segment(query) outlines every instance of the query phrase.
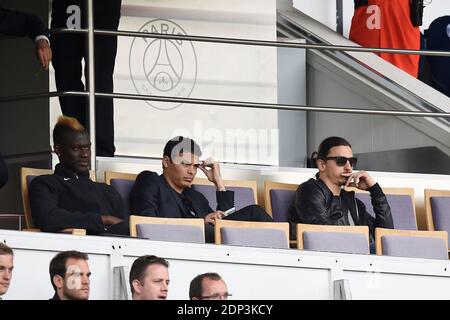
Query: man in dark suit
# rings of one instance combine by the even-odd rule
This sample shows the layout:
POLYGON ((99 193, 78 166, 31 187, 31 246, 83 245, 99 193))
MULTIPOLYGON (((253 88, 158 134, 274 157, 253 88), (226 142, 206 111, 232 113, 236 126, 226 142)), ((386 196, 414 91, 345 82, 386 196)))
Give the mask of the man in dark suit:
POLYGON ((35 43, 37 57, 43 69, 47 70, 52 57, 52 51, 50 47, 49 37, 49 31, 42 21, 35 15, 10 10, 0 7, 0 34, 15 36, 29 36, 35 43))
POLYGON ((144 171, 139 174, 130 193, 131 209, 134 214, 157 217, 176 218, 203 218, 205 222, 205 234, 207 242, 214 242, 214 224, 217 219, 225 219, 245 221, 272 221, 271 217, 260 207, 256 205, 248 206, 226 217, 225 211, 234 207, 234 192, 226 189, 220 171, 219 164, 214 162, 205 162, 200 163, 199 158, 202 153, 196 142, 191 139, 179 136, 168 141, 164 149, 162 162, 163 174, 158 176, 155 172, 144 171), (212 210, 207 199, 199 192, 191 188, 197 169, 203 171, 206 176, 216 187, 217 211, 212 210))
MULTIPOLYGON (((86 62, 85 70, 87 70, 87 36, 82 34, 57 33, 52 38, 52 45, 54 53, 53 66, 55 70, 55 78, 57 91, 85 91, 85 85, 82 81, 82 59, 86 62)), ((94 35, 95 88, 96 92, 107 93, 113 93, 113 77, 117 48, 117 36, 94 35)), ((97 156, 113 157, 115 152, 114 135, 113 98, 96 98, 96 150, 97 156)), ((52 0, 52 15, 51 28, 59 28, 78 29, 87 28, 87 12, 84 0, 52 0)), ((121 0, 93 0, 94 28, 105 30, 117 30, 121 13, 121 0)), ((86 111, 87 101, 85 97, 67 96, 60 96, 59 101, 64 115, 77 118, 80 123, 86 127, 87 121, 87 115, 86 111)))

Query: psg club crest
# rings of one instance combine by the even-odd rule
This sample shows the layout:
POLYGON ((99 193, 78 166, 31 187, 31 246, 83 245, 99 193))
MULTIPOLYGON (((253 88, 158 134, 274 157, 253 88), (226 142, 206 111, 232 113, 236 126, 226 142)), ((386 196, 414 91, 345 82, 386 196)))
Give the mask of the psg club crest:
MULTIPOLYGON (((129 59, 130 75, 135 88, 139 94, 146 95, 164 96, 186 98, 190 96, 195 86, 197 75, 197 59, 194 44, 190 41, 166 39, 156 39, 135 37, 131 45, 129 59)), ((156 19, 147 23, 138 30, 141 32, 177 35, 187 35, 187 33, 177 24, 169 20, 156 19)), ((146 103, 155 108, 161 110, 171 110, 176 108, 180 105, 179 103, 147 101, 146 103)))

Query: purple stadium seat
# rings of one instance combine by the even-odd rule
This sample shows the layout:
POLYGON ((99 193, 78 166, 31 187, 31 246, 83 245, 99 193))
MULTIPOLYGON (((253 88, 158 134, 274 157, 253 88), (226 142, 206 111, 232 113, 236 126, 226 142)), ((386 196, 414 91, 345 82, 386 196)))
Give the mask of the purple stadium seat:
POLYGON ((356 254, 369 254, 370 252, 368 239, 367 239, 366 235, 359 233, 333 232, 303 231, 303 249, 305 250, 329 252, 334 252, 356 254))
POLYGON ((205 243, 205 238, 203 229, 197 226, 185 225, 156 224, 137 224, 137 233, 138 237, 146 238, 150 240, 159 241, 187 242, 192 243, 205 243))
MULTIPOLYGON (((391 194, 387 194, 386 196, 391 209, 395 229, 412 230, 417 230, 416 217, 415 218, 413 203, 411 198, 409 195, 391 194)), ((356 193, 355 196, 364 203, 369 214, 371 214, 374 218, 375 214, 371 202, 370 195, 365 193, 356 193)))
POLYGON ((261 228, 242 228, 226 227, 222 227, 221 229, 222 244, 239 246, 262 247, 266 248, 270 248, 289 249, 288 240, 285 232, 281 230, 261 228))
POLYGON ((441 230, 449 232, 449 242, 450 240, 450 197, 446 196, 434 196, 430 198, 432 211, 433 221, 435 230, 441 230))
POLYGON ((134 184, 134 180, 122 179, 111 179, 111 185, 121 196, 123 200, 126 212, 130 214, 130 192, 134 184))
POLYGON ((272 214, 274 222, 288 222, 288 209, 294 198, 296 191, 292 190, 272 189, 270 192, 270 197, 272 209, 272 214))
MULTIPOLYGON (((247 206, 256 204, 256 200, 254 194, 253 189, 248 187, 228 187, 227 185, 226 189, 234 192, 234 199, 236 211, 241 209, 247 206)), ((216 190, 215 186, 195 184, 191 187, 195 190, 201 193, 205 196, 209 203, 210 206, 214 211, 217 207, 216 194, 216 190)))
POLYGON ((447 246, 443 239, 431 237, 410 236, 390 235, 385 235, 381 237, 383 255, 402 257, 448 260, 447 246))

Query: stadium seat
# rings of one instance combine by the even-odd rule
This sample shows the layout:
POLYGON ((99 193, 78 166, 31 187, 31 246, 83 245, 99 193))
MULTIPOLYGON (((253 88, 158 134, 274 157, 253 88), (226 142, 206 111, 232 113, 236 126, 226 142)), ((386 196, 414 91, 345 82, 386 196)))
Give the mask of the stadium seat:
POLYGON ((105 171, 105 180, 106 184, 111 185, 121 196, 123 200, 126 212, 131 213, 130 206, 130 198, 129 196, 135 180, 138 174, 125 173, 110 171, 105 171))
POLYGON ((424 194, 426 214, 426 220, 427 230, 432 231, 446 231, 450 234, 450 190, 441 190, 425 189, 424 194))
POLYGON ((448 247, 447 242, 448 236, 446 231, 432 231, 402 230, 377 228, 375 232, 376 248, 376 255, 384 255, 402 257, 433 259, 437 259, 448 260, 448 247))
MULTIPOLYGON (((257 185, 256 181, 250 180, 223 180, 227 190, 234 191, 234 199, 236 211, 241 209, 247 206, 257 204, 257 185)), ((211 208, 215 210, 217 206, 216 193, 216 189, 213 183, 212 183, 206 179, 200 178, 195 178, 192 187, 195 190, 202 193, 208 201, 211 208)))
POLYGON ((243 221, 221 220, 217 220, 215 226, 215 243, 237 246, 244 246, 270 248, 289 249, 289 224, 280 222, 253 222, 243 221))
POLYGON ((297 248, 301 250, 306 250, 328 252, 334 252, 354 254, 370 254, 369 241, 369 230, 367 226, 345 226, 323 225, 301 224, 297 224, 297 248))
POLYGON ((288 222, 288 210, 294 198, 295 192, 299 186, 296 184, 281 183, 269 181, 264 181, 265 210, 272 216, 275 222, 288 222))
MULTIPOLYGON (((386 196, 391 209, 395 229, 412 230, 417 230, 417 224, 416 219, 414 189, 412 188, 382 188, 386 196)), ((375 216, 371 202, 370 193, 352 188, 347 188, 356 192, 356 197, 364 203, 368 212, 373 216, 375 216)))
POLYGON ((140 216, 131 215, 129 220, 130 226, 130 235, 134 237, 138 237, 156 241, 169 241, 180 242, 201 243, 205 243, 204 226, 204 219, 163 218, 140 216))

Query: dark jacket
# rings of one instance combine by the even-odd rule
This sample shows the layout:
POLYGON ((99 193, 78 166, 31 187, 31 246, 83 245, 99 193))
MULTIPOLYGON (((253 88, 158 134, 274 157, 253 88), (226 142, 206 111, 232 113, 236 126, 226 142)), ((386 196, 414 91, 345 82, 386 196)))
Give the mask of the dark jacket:
MULTIPOLYGON (((203 218, 208 214, 214 211, 209 205, 208 200, 199 192, 191 188, 186 188, 183 192, 183 196, 181 196, 174 190, 170 186, 166 181, 163 175, 159 175, 154 172, 148 171, 144 171, 139 174, 131 191, 130 195, 131 213, 138 215, 171 218, 192 218, 196 217, 203 218), (191 202, 193 210, 197 216, 192 215, 187 208, 187 206, 182 199, 184 195, 191 202)), ((234 191, 217 191, 216 194, 218 206, 217 210, 226 210, 234 206, 234 191)))
POLYGON ((30 206, 33 219, 36 226, 44 231, 53 232, 67 228, 79 228, 86 229, 88 234, 98 234, 106 231, 100 215, 112 215, 126 220, 127 218, 122 198, 114 188, 108 185, 91 181, 89 177, 89 172, 84 172, 77 175, 59 163, 55 169, 55 173, 51 175, 45 175, 34 178, 30 184, 29 189, 30 206))
POLYGON ((378 183, 373 186, 369 189, 372 205, 376 216, 372 217, 367 211, 364 203, 355 197, 355 192, 342 189, 339 196, 334 196, 331 191, 321 179, 311 179, 299 186, 295 194, 294 200, 289 209, 289 214, 290 232, 292 239, 296 239, 296 223, 328 225, 350 225, 350 221, 348 215, 349 210, 355 225, 368 225, 372 242, 374 238, 374 232, 376 227, 389 228, 393 228, 393 221, 390 208, 385 195, 378 183))
POLYGON ((8 169, 6 163, 5 163, 3 158, 1 154, 0 155, 0 188, 3 187, 4 183, 5 185, 8 179, 8 169))
POLYGON ((3 34, 15 36, 28 36, 34 41, 37 36, 42 35, 47 36, 45 37, 50 38, 49 31, 42 21, 35 15, 15 11, 6 9, 0 7, 0 34, 3 34))

